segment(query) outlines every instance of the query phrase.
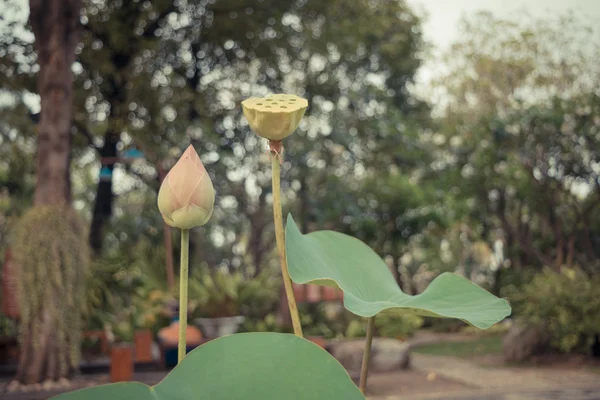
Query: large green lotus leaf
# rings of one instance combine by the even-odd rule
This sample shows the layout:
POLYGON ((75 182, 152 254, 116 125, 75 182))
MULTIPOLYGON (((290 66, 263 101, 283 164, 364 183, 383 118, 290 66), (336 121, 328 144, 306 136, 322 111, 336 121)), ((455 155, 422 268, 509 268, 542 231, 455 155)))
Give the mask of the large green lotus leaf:
POLYGON ((189 353, 179 365, 166 377, 154 387, 138 383, 120 383, 84 389, 57 396, 56 400, 199 400, 264 400, 269 399, 312 400, 316 399, 365 400, 342 366, 328 353, 316 345, 304 339, 289 334, 269 333, 245 333, 228 336, 214 340, 189 353))
POLYGON ((344 292, 344 306, 350 311, 360 316, 369 317, 386 310, 427 316, 456 318, 482 329, 488 328, 510 314, 511 310, 507 302, 494 296, 470 281, 452 273, 444 273, 434 279, 424 292, 414 296, 403 293, 396 283, 389 269, 380 257, 362 241, 347 235, 332 231, 319 231, 304 235, 299 230, 291 215, 288 215, 286 227, 286 252, 290 276, 293 281, 300 284, 308 283, 337 286, 344 292))

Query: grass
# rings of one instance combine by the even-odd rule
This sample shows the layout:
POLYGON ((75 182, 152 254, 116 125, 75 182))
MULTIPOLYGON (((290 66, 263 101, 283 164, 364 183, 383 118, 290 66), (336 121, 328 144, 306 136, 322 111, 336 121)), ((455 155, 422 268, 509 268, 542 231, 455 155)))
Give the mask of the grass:
POLYGON ((429 344, 413 348, 413 352, 420 354, 444 356, 449 356, 467 359, 473 358, 475 356, 491 354, 502 354, 502 335, 485 335, 474 340, 457 342, 448 342, 429 344))

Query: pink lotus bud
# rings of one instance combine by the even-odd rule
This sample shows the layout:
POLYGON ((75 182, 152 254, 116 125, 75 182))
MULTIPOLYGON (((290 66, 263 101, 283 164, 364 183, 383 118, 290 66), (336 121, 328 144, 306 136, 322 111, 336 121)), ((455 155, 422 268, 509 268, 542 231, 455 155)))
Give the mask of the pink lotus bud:
POLYGON ((215 192, 209 176, 194 148, 190 145, 162 182, 158 196, 158 207, 163 218, 168 225, 182 229, 188 229, 206 224, 212 215, 215 198, 215 192))
POLYGON ((308 106, 307 100, 294 95, 282 94, 274 94, 263 98, 250 98, 242 102, 242 106, 244 115, 248 121, 250 126, 255 133, 264 138, 275 141, 279 141, 288 136, 296 130, 308 106))

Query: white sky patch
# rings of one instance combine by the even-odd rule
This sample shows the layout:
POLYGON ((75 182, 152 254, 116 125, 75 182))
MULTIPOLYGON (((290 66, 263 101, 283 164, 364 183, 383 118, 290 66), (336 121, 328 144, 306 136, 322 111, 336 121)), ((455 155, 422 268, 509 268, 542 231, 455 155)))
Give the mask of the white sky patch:
POLYGON ((444 67, 435 62, 435 58, 460 37, 459 22, 463 17, 474 14, 480 11, 489 11, 496 17, 502 18, 519 17, 526 13, 535 18, 541 18, 573 11, 589 18, 590 22, 600 21, 600 0, 465 0, 407 0, 408 4, 420 14, 426 16, 423 25, 423 29, 425 40, 433 45, 431 59, 426 62, 417 74, 417 86, 427 85, 444 67))

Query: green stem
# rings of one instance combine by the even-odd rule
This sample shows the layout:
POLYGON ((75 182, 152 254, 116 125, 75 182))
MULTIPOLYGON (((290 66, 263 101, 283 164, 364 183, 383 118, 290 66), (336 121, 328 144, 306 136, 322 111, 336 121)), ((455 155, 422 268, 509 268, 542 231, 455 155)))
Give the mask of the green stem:
POLYGON ((271 152, 272 178, 273 209, 276 238, 276 243, 279 255, 284 285, 295 336, 303 337, 302 329, 297 306, 294 295, 292 283, 289 275, 285 250, 285 240, 283 226, 280 190, 280 154, 271 152))
POLYGON ((361 370, 360 377, 360 381, 359 388, 363 395, 366 395, 366 391, 368 372, 368 367, 370 356, 371 350, 374 331, 374 322, 375 316, 368 318, 367 325, 367 330, 364 350, 361 370))
POLYGON ((188 282, 189 260, 189 229, 181 229, 181 250, 180 273, 180 289, 179 320, 178 360, 178 363, 182 361, 186 354, 186 342, 187 320, 188 298, 188 282))

